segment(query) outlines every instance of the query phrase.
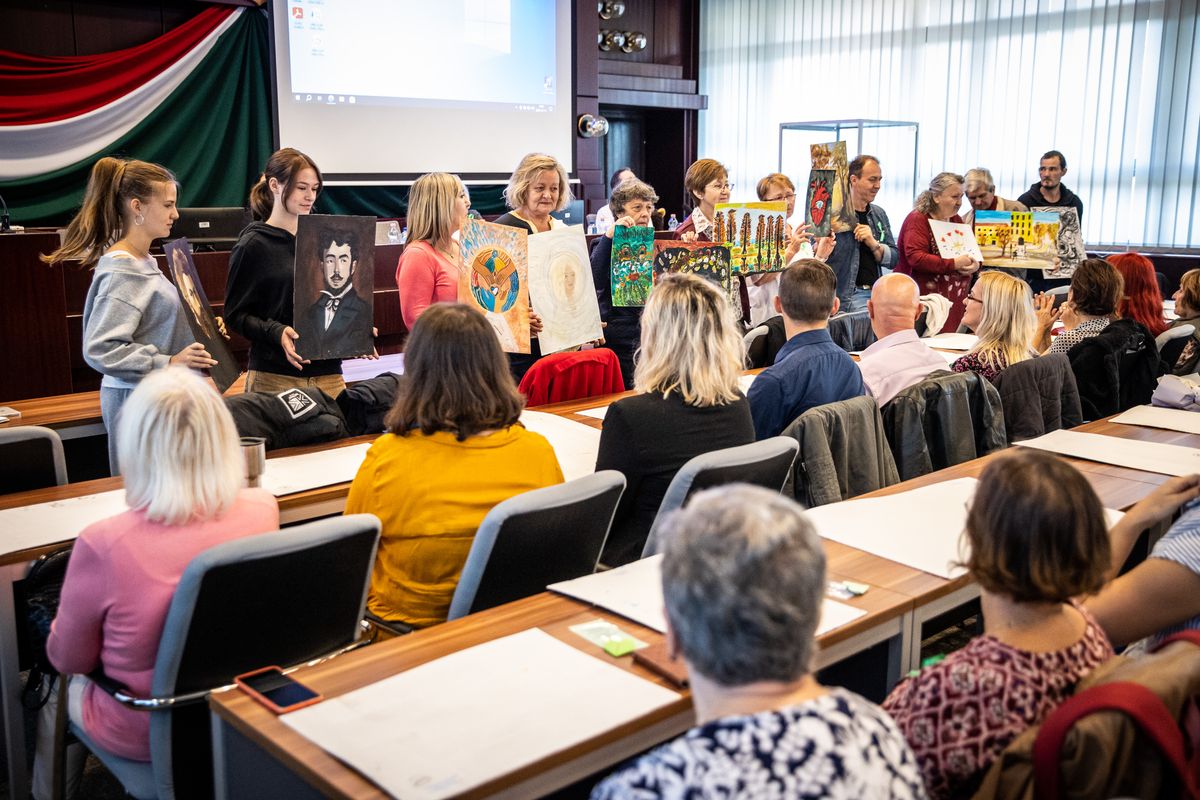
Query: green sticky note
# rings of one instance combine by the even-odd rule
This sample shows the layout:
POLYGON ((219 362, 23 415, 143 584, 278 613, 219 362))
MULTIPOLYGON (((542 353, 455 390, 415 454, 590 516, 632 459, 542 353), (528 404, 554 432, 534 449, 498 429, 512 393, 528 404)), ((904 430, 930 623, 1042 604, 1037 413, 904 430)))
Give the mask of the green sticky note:
POLYGON ((625 636, 620 638, 615 638, 607 642, 603 647, 605 652, 614 657, 620 657, 628 654, 637 649, 637 643, 631 636, 625 636))

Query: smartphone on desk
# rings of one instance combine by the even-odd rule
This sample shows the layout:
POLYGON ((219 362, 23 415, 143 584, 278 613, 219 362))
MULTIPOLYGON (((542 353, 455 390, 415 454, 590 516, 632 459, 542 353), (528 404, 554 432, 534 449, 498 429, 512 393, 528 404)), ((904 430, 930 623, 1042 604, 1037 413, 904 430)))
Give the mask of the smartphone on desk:
POLYGON ((234 681, 238 687, 276 714, 282 714, 314 704, 324 699, 322 695, 284 674, 279 666, 270 666, 237 676, 234 681))

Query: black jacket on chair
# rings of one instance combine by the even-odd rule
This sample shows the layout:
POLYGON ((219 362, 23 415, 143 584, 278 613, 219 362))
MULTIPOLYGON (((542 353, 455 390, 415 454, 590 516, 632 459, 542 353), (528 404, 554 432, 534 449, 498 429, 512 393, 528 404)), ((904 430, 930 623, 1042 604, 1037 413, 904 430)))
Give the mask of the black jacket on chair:
POLYGON ((333 441, 350 435, 338 404, 321 390, 308 388, 296 388, 277 393, 251 392, 225 398, 240 436, 265 438, 267 450, 333 441))
POLYGON ((336 402, 341 411, 350 436, 384 432, 384 419, 394 402, 398 392, 400 376, 394 373, 386 373, 377 377, 353 383, 341 394, 337 397, 336 402))
POLYGON ((906 480, 967 461, 1006 447, 1004 414, 998 392, 990 382, 974 372, 956 373, 939 370, 899 393, 881 409, 885 431, 900 479, 906 480))
POLYGON ((1143 404, 1149 403, 1160 374, 1160 362, 1154 338, 1143 325, 1128 319, 1120 319, 1113 322, 1098 334, 1083 341, 1071 348, 1068 355, 1076 379, 1084 420, 1095 420, 1143 404))
POLYGON ((1007 438, 1010 443, 1034 438, 1056 430, 1073 428, 1083 422, 1079 393, 1069 360, 1062 353, 1052 353, 1013 364, 1001 371, 992 379, 1002 401, 1007 438))

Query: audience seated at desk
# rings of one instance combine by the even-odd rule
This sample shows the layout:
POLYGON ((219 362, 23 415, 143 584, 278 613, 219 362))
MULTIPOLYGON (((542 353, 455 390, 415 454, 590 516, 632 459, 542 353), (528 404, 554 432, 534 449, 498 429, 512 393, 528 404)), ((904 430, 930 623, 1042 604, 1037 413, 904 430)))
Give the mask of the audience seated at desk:
POLYGON ((351 486, 344 513, 375 513, 384 526, 368 598, 368 610, 382 619, 422 627, 443 622, 478 526, 491 507, 516 494, 562 482, 563 476, 552 447, 542 436, 525 430, 518 422, 524 402, 512 379, 498 340, 484 316, 462 304, 439 303, 425 310, 410 333, 406 349, 405 370, 394 407, 385 421, 389 431, 373 443, 351 486))
POLYGON ((230 255, 225 298, 225 315, 230 329, 250 340, 249 368, 246 380, 246 391, 276 393, 292 388, 316 388, 335 398, 345 390, 340 359, 302 360, 294 347, 299 335, 293 327, 294 273, 296 237, 299 215, 310 214, 323 183, 320 171, 312 159, 297 150, 285 147, 271 156, 261 177, 251 189, 249 200, 255 219, 241 234, 230 255))
POLYGON ((834 343, 827 330, 829 317, 837 312, 836 279, 832 270, 822 262, 810 259, 801 259, 785 270, 780 276, 780 294, 775 303, 782 314, 788 341, 778 353, 774 364, 762 372, 751 385, 748 395, 757 439, 764 439, 777 435, 800 414, 813 407, 862 395, 865 391, 862 374, 847 352, 834 343))
POLYGON ((919 382, 932 372, 946 369, 945 359, 926 345, 915 332, 915 320, 923 313, 917 285, 911 277, 896 272, 880 277, 874 284, 867 305, 872 327, 877 340, 862 352, 858 365, 862 374, 867 393, 875 397, 881 407, 902 390, 919 382))
POLYGON ((1123 281, 1117 269, 1104 260, 1090 258, 1084 260, 1073 274, 1067 299, 1056 311, 1043 301, 1037 308, 1039 330, 1035 346, 1041 352, 1067 353, 1077 344, 1102 332, 1112 321, 1123 295, 1123 281), (1060 319, 1065 330, 1051 340, 1051 329, 1060 319))
POLYGON ((635 178, 625 181, 614 189, 609 203, 616 222, 593 242, 590 251, 590 264, 602 322, 605 324, 604 333, 605 346, 613 350, 619 360, 626 389, 634 388, 635 354, 639 344, 642 307, 617 307, 612 305, 611 278, 611 266, 614 229, 618 225, 628 227, 649 227, 658 196, 651 186, 635 178))
POLYGON ((1137 253, 1129 252, 1110 256, 1105 260, 1114 266, 1121 275, 1123 284, 1123 294, 1116 313, 1120 318, 1131 319, 1141 324, 1155 337, 1167 330, 1168 326, 1163 313, 1163 300, 1154 265, 1148 258, 1137 253))
MULTIPOLYGON (((126 759, 149 761, 150 713, 126 708, 82 676, 99 669, 138 696, 149 696, 160 636, 177 583, 193 556, 221 542, 279 529, 279 513, 275 498, 263 489, 242 489, 244 463, 234 424, 219 395, 195 375, 181 368, 170 368, 147 375, 124 405, 125 416, 117 436, 130 511, 88 526, 76 540, 63 585, 61 600, 46 648, 51 661, 69 680, 69 716, 103 747, 126 759)), ((39 754, 35 779, 37 797, 49 797, 49 762, 39 754)), ((53 720, 53 707, 41 719, 53 720)))
POLYGON ((408 196, 408 239, 397 264, 396 277, 401 313, 406 328, 411 330, 422 313, 435 302, 457 302, 460 272, 463 268, 461 247, 457 237, 466 221, 470 205, 466 189, 457 175, 436 172, 423 175, 413 183, 408 196))
MULTIPOLYGON (((968 352, 953 363, 952 368, 955 372, 973 371, 990 380, 1007 367, 1036 356, 1032 346, 1037 320, 1029 287, 1024 281, 999 271, 987 271, 981 275, 968 294, 962 324, 978 336, 978 341, 968 352)), ((1052 298, 1044 296, 1043 304, 1052 304, 1052 298)))
POLYGON ((1200 489, 1196 476, 1172 479, 1130 510, 1111 530, 1111 543, 1102 506, 1090 484, 1078 471, 1053 455, 1034 450, 1018 450, 992 461, 982 474, 967 516, 966 535, 971 551, 965 566, 980 587, 985 634, 895 688, 884 704, 916 752, 931 798, 967 797, 993 761, 1015 736, 1041 721, 1070 695, 1077 681, 1114 654, 1108 638, 1090 613, 1072 599, 1101 589, 1115 562, 1112 542, 1126 542, 1171 513, 1200 489))
POLYGON ((734 326, 727 298, 709 283, 697 277, 678 274, 664 278, 650 295, 642 319, 641 356, 635 374, 636 395, 613 402, 606 412, 596 465, 596 470, 615 469, 625 474, 627 485, 615 515, 601 561, 611 567, 639 559, 660 504, 675 473, 694 456, 714 450, 746 444, 755 440, 749 405, 737 385, 742 363, 741 340, 734 326))
POLYGON ((698 727, 647 754, 602 782, 592 793, 593 800, 639 797, 807 797, 925 798, 918 765, 893 722, 878 707, 846 689, 822 687, 810 672, 814 638, 826 585, 825 557, 820 540, 796 503, 763 488, 737 485, 698 493, 684 509, 672 513, 663 530, 665 549, 662 568, 668 648, 687 665, 698 727))
POLYGON ((120 472, 116 444, 121 408, 140 380, 152 371, 174 364, 200 369, 217 364, 201 344, 194 341, 177 292, 148 252, 154 240, 168 236, 178 213, 176 209, 177 182, 170 172, 157 164, 104 157, 93 166, 81 210, 69 224, 62 247, 42 259, 49 264, 72 261, 94 269, 83 311, 83 356, 88 365, 103 375, 100 393, 101 415, 107 432, 110 470, 114 476, 120 472), (112 220, 112 208, 120 208, 119 220, 112 220))
POLYGON ((1174 375, 1188 375, 1196 373, 1200 363, 1200 268, 1186 271, 1180 280, 1179 288, 1174 294, 1176 320, 1171 323, 1171 328, 1183 325, 1192 325, 1195 329, 1174 364, 1166 365, 1174 375))

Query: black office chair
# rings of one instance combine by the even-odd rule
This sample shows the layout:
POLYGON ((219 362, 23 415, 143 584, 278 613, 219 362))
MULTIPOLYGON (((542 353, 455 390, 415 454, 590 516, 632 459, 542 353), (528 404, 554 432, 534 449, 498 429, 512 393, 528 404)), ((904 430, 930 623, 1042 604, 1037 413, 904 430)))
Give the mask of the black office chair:
POLYGON ((68 478, 62 442, 57 432, 49 428, 37 426, 21 426, 0 429, 0 494, 15 493, 68 483, 68 478))
POLYGON ((106 752, 73 723, 70 731, 99 758, 134 798, 211 798, 213 793, 210 719, 206 701, 213 690, 231 685, 236 675, 269 665, 291 666, 331 657, 356 646, 380 532, 379 519, 363 514, 324 520, 273 533, 251 536, 218 545, 200 554, 188 565, 174 594, 159 646, 149 698, 136 698, 101 674, 89 677, 125 706, 150 714, 151 763, 132 761, 106 752))
POLYGON ((683 506, 691 495, 704 489, 731 483, 748 483, 781 492, 800 448, 794 438, 779 436, 746 445, 714 451, 696 456, 683 465, 672 480, 658 510, 642 553, 643 558, 658 553, 658 532, 665 517, 668 513, 683 506))
POLYGON ((448 619, 454 619, 542 592, 549 584, 589 575, 595 571, 626 481, 619 471, 605 470, 567 483, 530 491, 501 502, 488 513, 477 531, 449 609, 448 619))

